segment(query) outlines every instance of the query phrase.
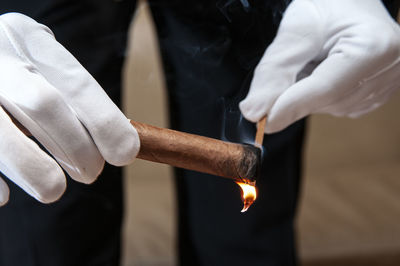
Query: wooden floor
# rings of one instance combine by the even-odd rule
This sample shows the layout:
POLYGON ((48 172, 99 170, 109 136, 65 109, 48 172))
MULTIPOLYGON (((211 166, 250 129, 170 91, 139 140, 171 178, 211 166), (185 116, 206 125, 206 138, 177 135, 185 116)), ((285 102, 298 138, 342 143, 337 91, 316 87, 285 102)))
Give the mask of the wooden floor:
POLYGON ((396 259, 396 264, 400 265, 398 257, 389 254, 400 254, 400 120, 398 116, 400 112, 400 93, 397 93, 390 102, 379 110, 365 117, 356 120, 334 118, 326 116, 315 116, 310 120, 305 169, 305 178, 303 186, 298 223, 299 238, 298 242, 301 256, 305 260, 317 260, 327 258, 370 258, 375 257, 396 259))
POLYGON ((395 260, 395 265, 400 265, 400 165, 398 161, 379 164, 372 164, 357 168, 343 168, 333 172, 321 174, 321 176, 307 176, 298 224, 300 253, 304 261, 313 262, 319 262, 318 264, 312 263, 305 265, 348 265, 343 263, 336 264, 339 260, 352 261, 351 265, 383 265, 375 263, 373 259, 382 259, 395 260), (321 264, 324 260, 333 262, 333 264, 321 264), (370 264, 365 264, 366 260, 370 264))
MULTIPOLYGON (((388 104, 379 110, 359 120, 341 119, 324 116, 313 116, 309 128, 305 167, 305 174, 298 220, 298 240, 300 257, 304 266, 383 266, 400 265, 400 95, 398 94, 388 104)), ((174 231, 175 216, 174 193, 169 168, 154 164, 137 161, 127 169, 126 187, 126 212, 124 232, 124 266, 175 266, 174 231)), ((148 15, 141 11, 132 32, 133 39, 131 54, 126 66, 126 112, 130 118, 160 126, 166 126, 163 82, 157 56, 157 49, 148 15)))

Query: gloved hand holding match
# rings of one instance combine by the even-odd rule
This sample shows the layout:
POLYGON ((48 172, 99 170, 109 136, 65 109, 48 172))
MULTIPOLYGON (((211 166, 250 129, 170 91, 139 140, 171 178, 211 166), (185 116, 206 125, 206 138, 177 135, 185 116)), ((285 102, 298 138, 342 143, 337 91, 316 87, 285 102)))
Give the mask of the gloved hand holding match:
POLYGON ((400 88, 400 27, 389 15, 382 2, 378 0, 297 0, 292 2, 285 12, 275 39, 265 52, 255 71, 248 96, 240 104, 241 111, 248 120, 256 122, 268 113, 268 121, 265 131, 271 133, 280 131, 307 115, 318 113, 324 113, 355 118, 372 111, 381 106, 400 88))

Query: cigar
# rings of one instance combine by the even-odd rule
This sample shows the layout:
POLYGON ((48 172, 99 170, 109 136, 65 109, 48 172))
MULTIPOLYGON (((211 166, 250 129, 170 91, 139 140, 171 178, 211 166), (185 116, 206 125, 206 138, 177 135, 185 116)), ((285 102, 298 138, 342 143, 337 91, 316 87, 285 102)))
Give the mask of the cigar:
MULTIPOLYGON (((232 143, 219 140, 212 138, 186 133, 164 128, 160 128, 150 125, 134 121, 130 122, 137 130, 140 140, 140 148, 137 157, 144 160, 171 165, 172 166, 214 175, 231 179, 237 182, 252 183, 256 180, 259 170, 261 151, 260 149, 252 145, 232 143)), ((10 115, 13 121, 20 129, 24 133, 30 137, 31 133, 10 115)))
POLYGON ((133 121, 130 123, 135 127, 138 132, 141 144, 140 150, 137 157, 149 161, 167 164, 177 167, 201 172, 232 179, 238 182, 253 182, 256 180, 259 170, 261 151, 260 149, 252 145, 232 143, 206 137, 153 126, 133 121))

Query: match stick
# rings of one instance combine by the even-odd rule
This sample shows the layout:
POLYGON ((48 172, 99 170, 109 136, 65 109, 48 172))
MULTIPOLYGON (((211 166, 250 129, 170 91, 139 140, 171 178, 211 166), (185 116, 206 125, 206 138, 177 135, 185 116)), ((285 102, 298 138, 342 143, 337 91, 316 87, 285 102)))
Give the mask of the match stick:
POLYGON ((259 148, 262 148, 263 141, 264 137, 264 133, 267 117, 268 116, 264 116, 257 124, 257 129, 255 139, 255 143, 254 145, 259 148))

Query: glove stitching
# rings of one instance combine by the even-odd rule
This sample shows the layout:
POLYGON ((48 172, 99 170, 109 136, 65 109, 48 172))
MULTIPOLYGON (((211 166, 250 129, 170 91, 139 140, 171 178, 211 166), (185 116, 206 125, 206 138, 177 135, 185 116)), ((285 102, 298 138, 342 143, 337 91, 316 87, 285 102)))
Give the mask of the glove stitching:
POLYGON ((400 65, 400 58, 398 58, 398 59, 388 66, 384 67, 383 69, 376 73, 366 78, 359 81, 357 86, 353 87, 349 92, 349 93, 342 95, 339 99, 335 99, 334 101, 324 105, 322 104, 313 109, 315 113, 318 109, 320 112, 326 110, 332 107, 338 103, 339 102, 343 101, 343 99, 345 99, 358 92, 359 89, 367 82, 369 82, 377 78, 394 67, 400 65))
POLYGON ((368 82, 378 77, 384 73, 399 65, 400 63, 400 57, 398 57, 395 61, 390 64, 391 65, 386 66, 379 71, 365 79, 361 80, 362 83, 368 82))
POLYGON ((10 26, 5 22, 1 20, 0 21, 0 27, 3 31, 7 37, 7 39, 9 43, 14 50, 17 55, 20 59, 26 63, 33 69, 37 70, 35 66, 29 59, 18 47, 17 43, 12 36, 12 35, 9 31, 10 26))

